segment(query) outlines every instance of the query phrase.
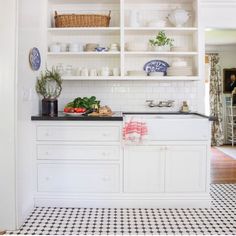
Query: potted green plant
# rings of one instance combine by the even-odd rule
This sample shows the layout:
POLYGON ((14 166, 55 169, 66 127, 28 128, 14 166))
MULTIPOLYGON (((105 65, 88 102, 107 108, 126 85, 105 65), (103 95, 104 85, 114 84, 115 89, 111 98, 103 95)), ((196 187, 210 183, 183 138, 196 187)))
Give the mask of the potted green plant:
POLYGON ((54 67, 50 70, 46 68, 45 72, 41 72, 41 74, 36 83, 36 92, 43 97, 42 102, 42 115, 53 116, 54 116, 58 114, 58 102, 57 98, 60 96, 62 89, 62 79, 60 74, 54 67))
POLYGON ((170 51, 170 50, 173 45, 174 39, 167 37, 164 31, 160 31, 156 36, 154 39, 150 39, 149 42, 152 47, 155 51, 170 51))

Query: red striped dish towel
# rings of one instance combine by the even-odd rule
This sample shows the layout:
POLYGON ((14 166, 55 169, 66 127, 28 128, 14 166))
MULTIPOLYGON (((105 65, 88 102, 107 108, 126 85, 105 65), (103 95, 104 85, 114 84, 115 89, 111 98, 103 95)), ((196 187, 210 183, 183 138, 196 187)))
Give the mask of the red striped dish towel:
POLYGON ((123 139, 125 142, 134 143, 140 143, 144 140, 146 135, 148 134, 148 130, 147 125, 142 119, 134 117, 125 117, 123 127, 123 139))

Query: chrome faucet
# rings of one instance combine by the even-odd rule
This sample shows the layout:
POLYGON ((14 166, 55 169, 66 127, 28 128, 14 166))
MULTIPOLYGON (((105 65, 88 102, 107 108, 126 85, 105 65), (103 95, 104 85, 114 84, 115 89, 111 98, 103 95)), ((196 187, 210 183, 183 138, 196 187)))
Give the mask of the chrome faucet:
POLYGON ((164 101, 160 101, 157 103, 154 102, 154 100, 147 100, 145 101, 149 104, 147 105, 152 108, 153 107, 173 107, 175 101, 173 100, 164 101))

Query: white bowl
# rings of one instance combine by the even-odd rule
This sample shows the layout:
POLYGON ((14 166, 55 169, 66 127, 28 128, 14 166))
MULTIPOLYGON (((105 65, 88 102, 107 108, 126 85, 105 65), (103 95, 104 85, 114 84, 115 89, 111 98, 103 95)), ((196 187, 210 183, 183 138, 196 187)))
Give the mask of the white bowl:
POLYGON ((171 66, 174 67, 186 67, 187 66, 187 62, 185 61, 176 61, 172 62, 171 66))
POLYGON ((160 21, 156 20, 152 20, 148 22, 147 27, 152 27, 161 28, 166 27, 166 21, 164 20, 158 20, 160 21))

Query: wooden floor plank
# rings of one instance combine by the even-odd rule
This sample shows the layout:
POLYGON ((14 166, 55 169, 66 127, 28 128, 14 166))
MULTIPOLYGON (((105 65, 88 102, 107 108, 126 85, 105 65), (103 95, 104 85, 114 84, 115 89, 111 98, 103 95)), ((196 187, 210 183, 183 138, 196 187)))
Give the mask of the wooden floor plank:
POLYGON ((222 152, 215 148, 212 148, 211 165, 211 183, 216 184, 229 184, 236 183, 236 160, 228 156, 222 152))

